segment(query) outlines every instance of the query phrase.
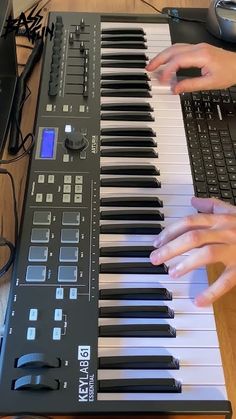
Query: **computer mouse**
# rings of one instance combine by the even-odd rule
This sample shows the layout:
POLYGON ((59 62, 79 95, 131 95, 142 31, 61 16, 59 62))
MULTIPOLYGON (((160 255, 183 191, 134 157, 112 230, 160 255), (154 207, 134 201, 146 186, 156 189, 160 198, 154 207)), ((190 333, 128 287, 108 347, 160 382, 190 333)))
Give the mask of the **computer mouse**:
POLYGON ((207 18, 206 23, 206 27, 209 32, 216 37, 229 42, 236 42, 236 0, 212 0, 208 10, 207 18))

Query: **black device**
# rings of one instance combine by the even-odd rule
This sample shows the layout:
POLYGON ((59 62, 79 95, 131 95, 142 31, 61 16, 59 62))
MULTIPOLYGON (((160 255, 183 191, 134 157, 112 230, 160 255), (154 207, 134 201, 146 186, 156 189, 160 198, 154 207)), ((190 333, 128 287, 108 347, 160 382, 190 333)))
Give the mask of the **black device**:
POLYGON ((0 155, 2 152, 6 139, 10 120, 12 107, 16 85, 18 72, 17 65, 15 39, 15 35, 14 31, 10 32, 5 36, 7 21, 7 19, 13 19, 12 0, 2 0, 0 6, 0 53, 2 58, 0 61, 0 132, 0 155))
MULTIPOLYGON (((193 294, 208 282, 203 269, 172 293, 166 265, 152 266, 147 259, 152 249, 150 238, 162 230, 166 201, 170 204, 175 199, 157 192, 162 186, 158 180, 159 170, 157 146, 161 139, 161 132, 155 132, 155 116, 151 82, 144 70, 148 59, 145 30, 152 37, 157 27, 157 38, 170 42, 168 20, 154 15, 107 15, 79 13, 50 13, 50 22, 56 23, 53 41, 47 39, 46 44, 35 127, 36 143, 29 170, 21 228, 0 355, 0 415, 27 415, 108 416, 116 418, 124 414, 142 417, 170 414, 217 414, 227 418, 231 418, 231 407, 226 395, 213 311, 194 313, 193 294), (174 321, 187 319, 187 324, 175 327, 174 321), (187 303, 186 313, 180 302, 187 303), (178 344, 182 337, 187 343, 178 344), (193 374, 188 376, 189 367, 193 374), (122 242, 117 244, 118 236, 122 242)), ((183 184, 173 208, 175 214, 189 205, 191 186, 183 184)), ((181 160, 182 152, 177 152, 179 136, 184 139, 184 126, 170 126, 170 133, 176 141, 170 146, 181 160)), ((179 164, 186 178, 191 176, 189 163, 179 164)), ((171 41, 175 42, 174 32, 182 27, 176 16, 176 30, 171 26, 171 41)), ((194 125, 194 150, 199 140, 194 125)), ((197 184, 195 168, 192 164, 193 181, 197 184)), ((167 167, 174 170, 176 163, 173 159, 167 167)), ((191 141, 187 136, 191 158, 191 141)), ((179 186, 175 180, 175 192, 179 186)))

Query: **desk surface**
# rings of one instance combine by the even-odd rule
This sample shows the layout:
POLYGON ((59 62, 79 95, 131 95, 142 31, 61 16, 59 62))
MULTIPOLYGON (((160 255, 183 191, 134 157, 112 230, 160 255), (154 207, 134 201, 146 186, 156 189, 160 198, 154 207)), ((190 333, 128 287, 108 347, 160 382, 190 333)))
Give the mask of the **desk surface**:
MULTIPOLYGON (((229 398, 231 400, 234 411, 236 411, 236 322, 236 288, 216 303, 214 307, 220 343, 229 398)), ((112 2, 107 0, 50 0, 44 9, 45 15, 51 10, 66 11, 70 10, 77 11, 127 13, 155 13, 152 8, 144 4, 139 0, 117 0, 112 2)), ((13 241, 14 239, 14 231, 12 197, 8 176, 0 176, 1 202, 0 200, 1 235, 13 241)), ((22 131, 24 135, 32 131, 34 116, 32 109, 35 109, 37 97, 40 69, 40 63, 35 70, 29 84, 32 93, 24 107, 22 127, 22 131)), ((21 213, 27 170, 28 162, 27 157, 17 162, 7 166, 8 170, 12 173, 15 179, 19 214, 21 213)), ((158 0, 149 2, 160 9, 167 6, 174 7, 177 3, 179 7, 208 7, 210 0, 158 0)), ((9 272, 4 278, 0 286, 0 326, 2 325, 7 302, 11 272, 9 272)), ((28 51, 18 47, 18 62, 23 63, 27 60, 28 51)), ((209 280, 215 279, 220 268, 213 266, 209 273, 209 280)), ((7 256, 7 250, 1 249, 0 260, 1 266, 7 256)), ((42 0, 42 4, 46 4, 46 0, 42 0)), ((5 152, 4 158, 9 158, 5 152)), ((236 419, 236 412, 233 418, 236 419)))

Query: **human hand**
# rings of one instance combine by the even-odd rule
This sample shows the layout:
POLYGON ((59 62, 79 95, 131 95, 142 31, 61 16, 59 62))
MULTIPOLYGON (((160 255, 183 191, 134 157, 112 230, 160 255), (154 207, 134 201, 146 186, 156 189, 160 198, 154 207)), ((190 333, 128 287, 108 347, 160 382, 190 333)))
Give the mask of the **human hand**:
POLYGON ((236 285, 236 207, 228 204, 215 198, 200 198, 192 197, 192 206, 202 213, 182 218, 179 221, 169 225, 159 234, 154 242, 154 247, 158 248, 151 253, 150 258, 152 264, 158 265, 186 252, 191 250, 191 253, 184 260, 169 269, 169 275, 173 278, 177 278, 189 272, 202 266, 218 262, 224 263, 225 268, 219 278, 200 295, 196 297, 195 304, 199 306, 208 306, 231 289, 236 285))
POLYGON ((174 75, 179 69, 195 67, 201 69, 201 76, 199 77, 187 78, 178 82, 175 82, 172 86, 173 93, 178 94, 184 92, 189 92, 201 90, 216 89, 224 89, 236 84, 236 53, 224 50, 205 43, 200 43, 195 45, 189 44, 175 44, 164 50, 150 61, 146 68, 147 71, 153 71, 157 69, 162 65, 166 66, 160 70, 158 77, 160 82, 165 83, 170 82, 174 75))

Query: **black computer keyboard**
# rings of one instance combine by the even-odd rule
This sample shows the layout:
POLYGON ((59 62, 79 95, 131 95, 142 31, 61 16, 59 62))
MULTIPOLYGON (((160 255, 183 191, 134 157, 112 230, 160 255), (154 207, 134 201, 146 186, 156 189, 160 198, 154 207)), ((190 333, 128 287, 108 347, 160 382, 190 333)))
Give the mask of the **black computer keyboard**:
POLYGON ((202 197, 216 197, 236 205, 236 85, 228 89, 187 93, 180 94, 189 151, 190 160, 193 176, 195 191, 196 195, 202 197))

